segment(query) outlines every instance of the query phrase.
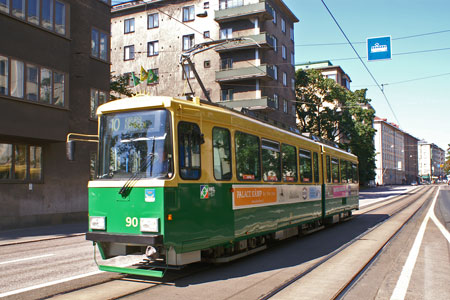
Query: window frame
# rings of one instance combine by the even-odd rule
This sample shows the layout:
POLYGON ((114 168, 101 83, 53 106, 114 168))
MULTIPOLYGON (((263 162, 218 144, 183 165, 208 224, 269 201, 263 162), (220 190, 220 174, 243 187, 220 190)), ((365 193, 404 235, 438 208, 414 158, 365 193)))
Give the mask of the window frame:
POLYGON ((262 176, 261 159, 261 141, 260 137, 255 135, 251 134, 241 131, 235 131, 234 136, 234 149, 235 155, 236 177, 238 181, 247 182, 256 182, 261 181, 262 176), (256 148, 258 149, 258 157, 257 155, 258 162, 257 167, 258 167, 256 176, 253 175, 255 174, 245 174, 241 177, 239 173, 240 169, 239 168, 239 159, 238 161, 239 156, 237 153, 238 149, 237 144, 238 139, 236 135, 241 134, 256 138, 258 142, 258 144, 256 148), (245 176, 254 176, 254 178, 245 178, 245 176))
POLYGON ((283 182, 292 183, 297 183, 299 178, 298 174, 298 162, 297 149, 295 146, 288 144, 282 143, 280 148, 281 152, 281 159, 282 171, 281 169, 282 175, 281 173, 282 180, 283 182), (289 147, 294 149, 294 154, 293 158, 295 159, 295 165, 294 163, 295 169, 294 176, 294 180, 286 180, 284 165, 283 158, 283 154, 286 152, 283 152, 283 148, 285 147, 289 147))
POLYGON ((147 57, 158 56, 159 54, 159 40, 153 40, 155 41, 151 41, 147 42, 147 57), (153 45, 153 54, 150 54, 150 45, 153 45), (157 50, 155 53, 155 44, 157 47, 156 46, 157 50))
POLYGON ((131 18, 124 19, 124 34, 128 34, 136 32, 135 31, 135 18, 133 17, 131 18), (132 30, 131 27, 131 20, 132 22, 132 30))
POLYGON ((0 142, 0 144, 6 145, 11 147, 10 160, 10 166, 8 178, 0 179, 0 184, 17 183, 34 183, 39 184, 44 182, 44 146, 36 144, 0 142), (20 146, 21 147, 25 147, 26 151, 25 156, 25 179, 17 179, 16 176, 16 167, 15 169, 17 159, 16 158, 16 148, 20 146), (33 179, 31 173, 31 148, 36 148, 40 149, 40 155, 39 162, 40 166, 39 179, 33 179))
POLYGON ((182 36, 182 50, 185 51, 191 49, 195 44, 195 34, 187 34, 182 36), (189 47, 187 48, 185 48, 186 45, 185 40, 187 41, 188 38, 189 47))
POLYGON ((136 59, 135 58, 135 46, 133 45, 126 45, 128 46, 124 46, 124 61, 128 61, 136 59), (127 60, 126 53, 127 55, 127 49, 131 49, 129 51, 129 56, 130 56, 127 60), (131 53, 132 54, 132 58, 131 55, 131 53), (131 50, 132 48, 132 52, 131 50))
POLYGON ((91 27, 91 49, 90 54, 91 58, 94 58, 100 60, 100 61, 108 63, 110 59, 110 36, 107 32, 95 27, 91 27), (93 39, 94 41, 93 32, 96 31, 98 35, 97 34, 97 39, 95 42, 97 46, 97 52, 93 54, 93 39), (102 38, 105 37, 106 39, 105 51, 106 57, 102 57, 102 38))
POLYGON ((195 20, 195 7, 194 5, 190 5, 188 6, 184 6, 182 9, 182 21, 185 22, 190 22, 195 20), (187 11, 187 15, 186 13, 187 11))
POLYGON ((147 29, 150 29, 159 28, 159 13, 152 13, 147 15, 147 29), (151 25, 150 21, 150 17, 152 17, 153 21, 151 25), (155 17, 156 15, 156 18, 155 17), (156 20, 156 23, 155 21, 156 20))
POLYGON ((264 182, 281 182, 282 177, 281 152, 281 146, 279 142, 263 138, 261 138, 261 144, 260 142, 261 148, 260 152, 261 154, 261 176, 264 182), (278 159, 277 157, 278 163, 278 176, 275 175, 275 180, 269 180, 269 176, 266 178, 266 171, 270 172, 274 170, 267 170, 269 165, 265 165, 264 154, 264 150, 273 152, 278 153, 278 159))
POLYGON ((98 117, 96 113, 98 107, 103 104, 109 101, 109 93, 106 91, 94 88, 91 88, 90 91, 90 114, 89 118, 92 120, 97 120, 98 117), (105 94, 105 98, 103 103, 99 104, 100 97, 100 93, 104 93, 105 94), (93 94, 94 91, 94 99, 92 98, 93 94))
POLYGON ((201 143, 202 134, 199 126, 197 123, 184 121, 180 121, 177 126, 177 132, 178 150, 179 160, 178 165, 180 176, 183 180, 198 180, 200 179, 202 174, 201 153, 201 147, 202 141, 201 143), (182 135, 180 134, 181 130, 181 126, 186 125, 188 124, 192 125, 196 132, 198 128, 198 143, 198 147, 199 163, 199 167, 197 168, 193 168, 192 165, 192 156, 190 159, 191 166, 182 168, 181 164, 182 162, 181 156, 182 157, 183 157, 180 149, 182 145, 181 140, 182 135), (198 175, 192 176, 191 177, 183 175, 183 173, 182 169, 187 169, 187 171, 198 171, 198 175))
POLYGON ((308 149, 300 148, 298 149, 299 163, 299 173, 300 183, 304 183, 311 184, 313 183, 313 163, 312 161, 313 159, 312 153, 314 152, 308 149), (305 176, 304 171, 302 167, 303 166, 302 157, 304 161, 305 160, 309 160, 309 169, 310 169, 309 173, 309 177, 305 176), (307 156, 306 155, 306 153, 309 153, 309 158, 303 157, 301 155, 307 156), (305 180, 306 177, 309 180, 305 180))
POLYGON ((228 181, 232 180, 233 176, 233 153, 232 149, 233 147, 231 137, 231 133, 229 129, 216 126, 212 128, 212 140, 214 143, 214 131, 217 130, 222 130, 227 132, 228 134, 229 155, 230 161, 229 168, 230 166, 229 178, 223 178, 225 174, 221 174, 222 178, 218 179, 216 175, 215 162, 215 147, 213 142, 213 146, 212 156, 213 166, 213 173, 215 180, 220 181, 228 181))

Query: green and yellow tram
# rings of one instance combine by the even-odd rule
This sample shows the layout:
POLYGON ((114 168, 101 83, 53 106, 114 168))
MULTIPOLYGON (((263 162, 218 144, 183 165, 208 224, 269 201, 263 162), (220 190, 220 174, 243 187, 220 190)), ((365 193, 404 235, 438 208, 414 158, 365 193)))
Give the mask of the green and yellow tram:
POLYGON ((89 230, 86 237, 97 245, 103 259, 135 253, 147 256, 146 268, 125 268, 100 265, 101 270, 159 277, 163 276, 164 269, 201 261, 226 262, 263 249, 269 241, 286 238, 350 216, 352 210, 358 209, 357 158, 351 154, 300 135, 280 129, 219 106, 202 102, 197 98, 186 100, 167 97, 137 96, 106 103, 99 107, 99 141, 97 179, 89 182, 89 230))

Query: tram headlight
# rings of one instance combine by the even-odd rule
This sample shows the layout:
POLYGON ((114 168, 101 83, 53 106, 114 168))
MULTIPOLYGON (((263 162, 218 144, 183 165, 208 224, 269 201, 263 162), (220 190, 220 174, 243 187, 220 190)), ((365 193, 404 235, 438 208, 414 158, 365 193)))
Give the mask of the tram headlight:
POLYGON ((159 218, 140 218, 140 231, 143 232, 158 232, 159 230, 159 218))
POLYGON ((106 218, 102 216, 91 216, 89 217, 90 221, 90 228, 96 230, 105 230, 106 228, 106 218))

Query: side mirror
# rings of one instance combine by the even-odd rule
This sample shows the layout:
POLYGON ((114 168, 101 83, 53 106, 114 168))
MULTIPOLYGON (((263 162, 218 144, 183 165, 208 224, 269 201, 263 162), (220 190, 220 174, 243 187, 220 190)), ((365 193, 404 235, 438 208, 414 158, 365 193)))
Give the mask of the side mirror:
POLYGON ((66 156, 69 161, 74 161, 75 149, 75 141, 71 140, 66 142, 66 156))

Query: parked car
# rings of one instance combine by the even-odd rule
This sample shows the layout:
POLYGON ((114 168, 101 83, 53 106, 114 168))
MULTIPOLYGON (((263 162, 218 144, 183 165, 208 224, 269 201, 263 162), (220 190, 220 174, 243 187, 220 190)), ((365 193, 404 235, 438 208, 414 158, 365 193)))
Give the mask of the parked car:
POLYGON ((412 182, 411 183, 412 186, 416 186, 419 184, 415 181, 414 181, 412 182))

